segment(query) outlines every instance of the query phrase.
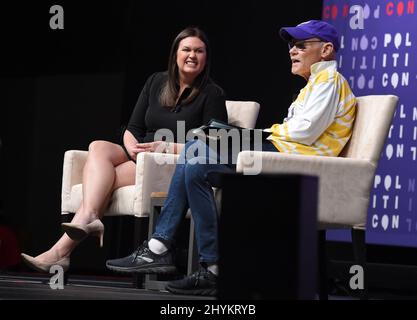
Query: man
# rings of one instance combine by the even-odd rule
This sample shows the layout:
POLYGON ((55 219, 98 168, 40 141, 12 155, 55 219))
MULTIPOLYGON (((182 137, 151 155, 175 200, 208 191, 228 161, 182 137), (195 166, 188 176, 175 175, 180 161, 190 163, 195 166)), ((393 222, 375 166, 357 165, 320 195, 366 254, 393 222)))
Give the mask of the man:
MULTIPOLYGON (((336 70, 335 54, 339 47, 338 35, 334 27, 324 21, 312 20, 293 27, 282 28, 279 35, 288 42, 293 74, 301 76, 308 81, 307 85, 301 90, 297 98, 291 105, 283 124, 275 124, 268 130, 271 134, 262 146, 262 150, 300 154, 338 156, 351 135, 356 105, 356 100, 346 80, 336 70)), ((199 160, 210 158, 219 161, 219 156, 205 147, 207 152, 203 155, 191 149, 202 145, 199 140, 188 142, 180 156, 170 187, 168 195, 154 232, 150 241, 142 245, 128 257, 107 261, 106 266, 112 270, 124 272, 153 273, 167 273, 175 270, 171 250, 175 234, 189 207, 195 223, 195 233, 201 267, 196 273, 183 279, 170 282, 166 289, 174 293, 185 294, 216 295, 218 267, 218 250, 217 246, 218 232, 217 227, 218 217, 211 186, 207 181, 207 173, 211 171, 232 171, 234 166, 199 160)))
POLYGON ((272 133, 271 139, 280 152, 303 154, 337 156, 340 152, 350 137, 356 109, 356 100, 346 80, 337 71, 337 64, 335 60, 336 53, 339 48, 338 36, 334 27, 324 21, 312 20, 294 27, 282 28, 280 32, 281 37, 288 42, 290 56, 292 63, 292 73, 301 76, 308 81, 307 85, 301 90, 295 102, 290 106, 288 115, 283 124, 274 125, 269 129, 272 133))

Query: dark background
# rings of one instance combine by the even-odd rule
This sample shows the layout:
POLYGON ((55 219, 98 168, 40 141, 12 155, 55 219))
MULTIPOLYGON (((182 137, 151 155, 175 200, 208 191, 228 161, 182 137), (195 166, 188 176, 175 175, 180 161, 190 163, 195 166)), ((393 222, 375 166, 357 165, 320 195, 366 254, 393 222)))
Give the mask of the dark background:
MULTIPOLYGON (((224 89, 229 100, 254 100, 262 105, 256 127, 267 127, 282 120, 293 97, 304 84, 304 80, 291 75, 287 46, 278 36, 279 28, 311 19, 321 19, 322 0, 292 1, 292 9, 282 2, 253 0, 235 1, 206 0, 189 2, 183 1, 131 1, 109 2, 97 1, 39 1, 2 4, 0 12, 1 57, 0 80, 0 136, 3 143, 0 160, 0 223, 8 225, 16 231, 22 251, 34 256, 48 249, 60 236, 60 204, 63 155, 69 149, 87 149, 90 142, 97 139, 117 141, 121 126, 127 122, 144 82, 151 73, 165 70, 171 43, 177 33, 185 27, 191 25, 199 26, 208 34, 213 52, 212 77, 224 89), (64 30, 51 30, 49 26, 49 9, 54 3, 64 7, 64 30)), ((111 249, 89 250, 97 244, 89 241, 74 252, 80 272, 104 270, 103 261, 115 254, 111 249)), ((369 258, 379 262, 417 264, 415 249, 369 246, 369 258)), ((118 227, 111 233, 113 220, 107 217, 105 242, 114 244, 120 238, 113 236, 122 230, 127 238, 131 229, 118 227)), ((351 259, 346 244, 334 243, 329 245, 333 255, 341 259, 351 259)), ((132 249, 130 244, 121 248, 117 253, 127 252, 132 249)))

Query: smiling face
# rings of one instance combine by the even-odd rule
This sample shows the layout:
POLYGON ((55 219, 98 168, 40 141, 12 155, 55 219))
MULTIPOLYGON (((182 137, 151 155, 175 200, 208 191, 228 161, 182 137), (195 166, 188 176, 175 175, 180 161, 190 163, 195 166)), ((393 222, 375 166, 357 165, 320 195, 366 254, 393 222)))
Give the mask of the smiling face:
POLYGON ((206 63, 207 56, 206 47, 203 41, 197 37, 188 37, 181 40, 178 46, 177 53, 177 58, 176 60, 178 68, 180 79, 187 81, 187 82, 192 81, 204 70, 206 63))
POLYGON ((299 75, 307 80, 311 73, 311 69, 310 69, 313 64, 324 60, 323 41, 317 38, 312 38, 305 40, 294 40, 290 42, 290 48, 289 52, 292 65, 291 72, 295 75, 299 75))

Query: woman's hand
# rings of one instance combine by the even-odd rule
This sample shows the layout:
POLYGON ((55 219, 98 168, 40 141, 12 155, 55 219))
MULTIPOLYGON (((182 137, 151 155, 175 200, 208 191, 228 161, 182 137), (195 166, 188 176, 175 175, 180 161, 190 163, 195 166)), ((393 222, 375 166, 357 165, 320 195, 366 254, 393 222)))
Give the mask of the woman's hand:
POLYGON ((141 151, 138 152, 149 152, 166 153, 170 153, 170 147, 171 143, 170 142, 160 141, 153 141, 155 142, 143 143, 137 143, 136 146, 137 149, 141 151))
POLYGON ((142 148, 138 148, 137 145, 138 144, 132 144, 128 145, 125 145, 127 151, 131 158, 132 159, 136 161, 137 155, 137 154, 145 151, 147 151, 142 148))
POLYGON ((123 138, 124 145, 128 153, 131 158, 132 159, 136 161, 137 155, 139 153, 145 151, 141 148, 139 148, 137 147, 138 141, 129 130, 125 130, 123 138))

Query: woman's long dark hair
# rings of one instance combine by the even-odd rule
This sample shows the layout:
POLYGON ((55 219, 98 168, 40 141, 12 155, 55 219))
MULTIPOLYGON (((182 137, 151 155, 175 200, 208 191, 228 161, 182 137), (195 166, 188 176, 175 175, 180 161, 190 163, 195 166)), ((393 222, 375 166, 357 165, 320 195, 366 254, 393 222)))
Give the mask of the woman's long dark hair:
POLYGON ((178 84, 179 86, 179 75, 177 63, 177 52, 180 42, 187 37, 197 37, 205 44, 206 50, 206 62, 205 67, 193 82, 191 92, 186 99, 182 100, 184 104, 191 102, 199 93, 202 88, 207 84, 210 78, 210 59, 211 61, 209 43, 206 34, 200 29, 196 27, 188 27, 181 31, 175 38, 171 47, 168 65, 168 79, 161 92, 160 101, 163 106, 174 107, 179 93, 178 84))

